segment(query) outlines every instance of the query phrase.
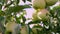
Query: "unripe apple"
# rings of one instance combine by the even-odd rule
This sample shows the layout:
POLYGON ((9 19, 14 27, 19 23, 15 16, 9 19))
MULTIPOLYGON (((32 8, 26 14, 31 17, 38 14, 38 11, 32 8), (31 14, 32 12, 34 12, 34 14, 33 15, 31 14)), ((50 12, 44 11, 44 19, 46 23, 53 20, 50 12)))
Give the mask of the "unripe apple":
POLYGON ((15 28, 17 24, 14 22, 10 22, 6 24, 6 30, 8 31, 12 31, 10 32, 14 31, 14 27, 15 28))
POLYGON ((27 31, 28 33, 26 25, 25 25, 21 27, 21 29, 20 33, 23 34, 28 34, 27 31))
POLYGON ((32 27, 32 31, 35 33, 33 34, 37 34, 37 30, 33 28, 32 27))
POLYGON ((32 4, 33 8, 37 9, 41 9, 45 8, 46 5, 45 0, 32 0, 32 4))
MULTIPOLYGON (((42 26, 38 24, 34 24, 33 28, 32 26, 32 32, 33 30, 34 34, 38 34, 38 31, 42 31, 43 30, 42 26)), ((40 34, 40 33, 39 32, 39 34, 40 34)))
POLYGON ((33 14, 32 13, 32 17, 33 21, 39 20, 37 16, 37 12, 39 12, 35 10, 33 14))
POLYGON ((34 12, 36 13, 33 13, 32 18, 33 16, 33 21, 36 20, 40 20, 47 21, 49 18, 50 13, 49 12, 47 9, 43 9, 39 10, 34 12))
POLYGON ((50 13, 49 12, 47 9, 44 9, 40 10, 37 14, 37 16, 40 20, 47 21, 49 18, 50 13))
POLYGON ((55 4, 58 0, 45 0, 47 5, 47 6, 51 6, 55 4))

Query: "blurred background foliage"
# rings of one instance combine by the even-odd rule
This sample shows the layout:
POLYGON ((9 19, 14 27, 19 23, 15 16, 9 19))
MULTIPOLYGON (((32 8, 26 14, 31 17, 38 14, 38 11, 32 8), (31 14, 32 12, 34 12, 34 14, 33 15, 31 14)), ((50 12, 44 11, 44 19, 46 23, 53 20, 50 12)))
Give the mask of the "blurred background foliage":
MULTIPOLYGON (((26 15, 26 10, 23 9, 29 8, 33 8, 31 6, 33 5, 31 4, 30 4, 26 5, 28 4, 23 5, 19 5, 20 1, 20 0, 0 0, 0 33, 3 34, 60 34, 60 5, 53 7, 53 9, 52 9, 49 7, 47 7, 47 8, 51 14, 50 17, 49 21, 45 21, 35 20, 35 21, 28 18, 27 20, 26 17, 23 15, 26 15), (32 20, 27 23, 29 24, 24 23, 29 20, 30 20, 32 20), (34 24, 33 28, 32 25, 30 28, 30 24, 31 25, 34 24), (18 17, 17 14, 21 15, 18 17), (31 29, 31 27, 32 27, 32 28, 31 29)), ((22 0, 25 4, 26 2, 26 0, 22 0)), ((31 0, 27 0, 27 1, 31 2, 31 0)))

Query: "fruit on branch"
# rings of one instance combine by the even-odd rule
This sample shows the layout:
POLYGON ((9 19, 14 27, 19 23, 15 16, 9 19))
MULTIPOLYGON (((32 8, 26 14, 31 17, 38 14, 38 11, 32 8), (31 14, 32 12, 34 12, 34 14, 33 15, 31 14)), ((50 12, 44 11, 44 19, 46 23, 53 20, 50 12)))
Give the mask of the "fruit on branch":
POLYGON ((39 20, 37 16, 37 12, 39 12, 35 10, 32 16, 33 21, 39 20))
POLYGON ((46 5, 45 0, 32 0, 32 4, 33 8, 37 9, 41 9, 45 8, 46 5))
POLYGON ((12 22, 13 23, 7 23, 6 26, 7 30, 13 30, 14 26, 15 28, 16 23, 12 22))
POLYGON ((51 6, 55 4, 58 0, 45 0, 47 5, 47 6, 51 6))
POLYGON ((35 13, 34 15, 33 13, 33 18, 34 20, 38 20, 38 19, 43 21, 47 21, 49 18, 50 13, 49 12, 47 9, 42 9, 36 12, 35 13))
POLYGON ((21 27, 21 29, 20 33, 22 34, 28 34, 27 26, 25 25, 21 27), (23 32, 24 32, 25 33, 23 33, 23 32))
POLYGON ((6 30, 9 31, 13 32, 17 24, 14 22, 10 22, 6 24, 6 30))
POLYGON ((42 32, 39 32, 43 30, 42 26, 38 24, 34 24, 34 27, 33 25, 32 30, 34 34, 38 34, 39 33, 40 34, 42 32))
POLYGON ((40 10, 37 14, 37 16, 40 20, 47 21, 49 18, 50 13, 49 12, 47 9, 44 9, 40 10))

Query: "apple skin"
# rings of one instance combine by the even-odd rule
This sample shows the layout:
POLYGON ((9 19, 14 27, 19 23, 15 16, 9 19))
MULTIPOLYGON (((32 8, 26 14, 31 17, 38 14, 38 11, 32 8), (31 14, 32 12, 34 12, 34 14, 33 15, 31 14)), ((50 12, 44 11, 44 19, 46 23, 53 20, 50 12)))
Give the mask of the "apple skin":
POLYGON ((50 13, 49 12, 47 9, 44 9, 40 10, 37 14, 37 16, 40 20, 47 21, 49 18, 50 13))
POLYGON ((33 15, 33 20, 38 20, 47 21, 49 18, 50 13, 49 12, 47 9, 43 9, 36 11, 33 15))
POLYGON ((32 15, 32 20, 34 21, 39 20, 37 16, 37 12, 39 11, 35 10, 34 9, 34 13, 32 15))
POLYGON ((17 24, 17 22, 16 24, 13 20, 13 22, 8 22, 6 25, 6 31, 8 31, 13 32, 17 24))
POLYGON ((46 1, 46 5, 49 6, 51 6, 55 4, 58 0, 44 0, 46 1))
POLYGON ((41 9, 45 8, 46 5, 45 0, 32 0, 32 5, 34 9, 41 9))
POLYGON ((18 24, 15 23, 8 23, 6 27, 8 31, 9 29, 12 30, 14 29, 12 28, 16 27, 14 26, 18 24))

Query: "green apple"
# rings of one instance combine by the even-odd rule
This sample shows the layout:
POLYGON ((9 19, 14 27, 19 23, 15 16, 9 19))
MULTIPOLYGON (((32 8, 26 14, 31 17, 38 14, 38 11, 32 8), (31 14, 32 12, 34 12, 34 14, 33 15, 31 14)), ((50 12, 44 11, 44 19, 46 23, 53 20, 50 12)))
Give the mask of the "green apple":
POLYGON ((47 21, 49 18, 50 13, 49 12, 47 9, 44 9, 40 10, 37 14, 37 16, 40 20, 47 21))
POLYGON ((35 20, 39 19, 37 17, 37 13, 34 13, 33 15, 33 19, 35 20))
POLYGON ((39 20, 37 16, 37 12, 39 11, 35 10, 32 16, 33 21, 39 20))
POLYGON ((51 6, 55 4, 58 0, 45 0, 47 5, 47 6, 51 6))
POLYGON ((37 30, 34 28, 32 28, 32 31, 35 33, 33 34, 37 34, 37 30))
POLYGON ((33 8, 37 9, 41 9, 45 8, 46 5, 45 0, 32 0, 32 4, 33 8))
POLYGON ((14 22, 10 22, 6 24, 6 30, 9 31, 13 31, 17 24, 14 22))
POLYGON ((33 18, 32 17, 33 21, 40 20, 47 21, 49 18, 50 13, 49 12, 47 9, 41 9, 39 10, 34 12, 32 16, 33 18))
POLYGON ((43 30, 42 26, 38 24, 34 24, 33 29, 32 27, 32 32, 33 30, 34 34, 38 34, 39 33, 40 34, 40 32, 37 31, 42 31, 43 30))
POLYGON ((28 34, 28 31, 26 25, 25 25, 21 27, 21 29, 20 33, 23 34, 28 34))

